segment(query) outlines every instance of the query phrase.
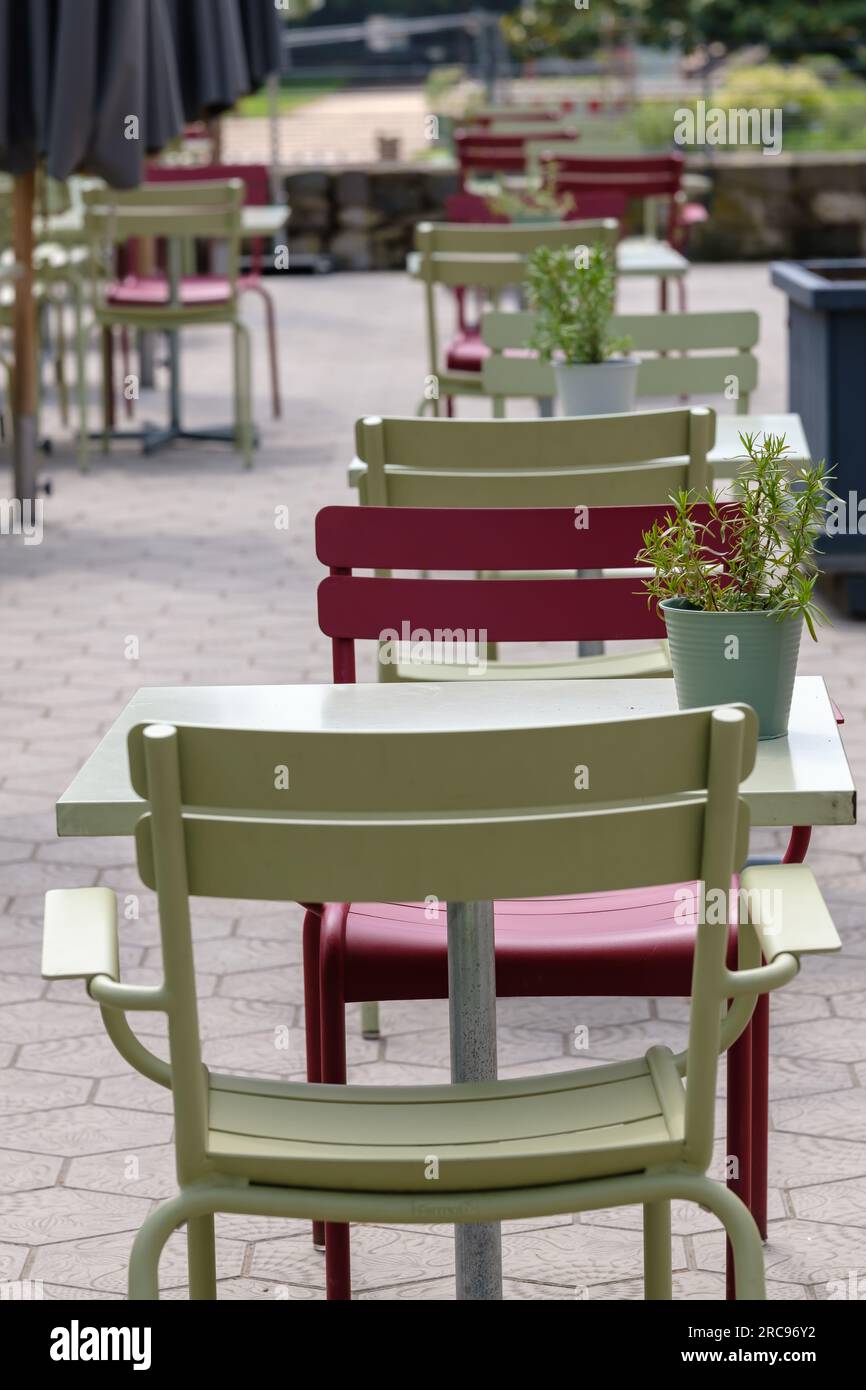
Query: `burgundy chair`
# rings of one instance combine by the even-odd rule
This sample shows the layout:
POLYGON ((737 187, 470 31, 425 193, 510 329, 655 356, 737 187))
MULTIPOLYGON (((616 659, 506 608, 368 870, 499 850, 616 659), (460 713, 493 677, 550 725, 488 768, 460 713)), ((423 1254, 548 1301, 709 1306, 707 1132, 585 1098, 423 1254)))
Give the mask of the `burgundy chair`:
MULTIPOLYGON (((149 164, 146 173, 146 183, 213 181, 239 179, 245 184, 245 203, 250 206, 263 206, 271 201, 267 166, 251 164, 221 164, 168 166, 149 164)), ((238 292, 256 292, 261 298, 265 315, 271 381, 272 411, 274 418, 281 417, 281 403, 276 316, 273 297, 262 281, 263 238, 253 238, 250 243, 251 258, 250 269, 237 280, 238 292)), ((164 270, 153 274, 137 274, 133 255, 130 270, 112 290, 112 303, 139 305, 164 300, 167 292, 164 270)), ((218 274, 208 273, 204 275, 186 275, 181 278, 180 299, 199 300, 205 297, 211 302, 228 296, 228 282, 218 274)), ((124 339, 124 354, 128 353, 128 342, 124 339)), ((124 377, 128 369, 124 362, 124 377)))
MULTIPOLYGON (((552 153, 542 158, 542 162, 554 162, 557 168, 557 192, 571 195, 579 202, 582 197, 617 190, 626 200, 656 198, 667 200, 667 211, 665 233, 667 241, 676 250, 684 253, 691 227, 707 220, 707 210, 700 204, 683 202, 680 197, 685 160, 681 154, 559 157, 552 153)), ((685 283, 682 278, 678 281, 680 288, 680 310, 685 310, 685 283)))
MULTIPOLYGON (((316 556, 331 570, 318 589, 319 625, 332 642, 334 681, 355 681, 355 640, 375 641, 387 630, 485 631, 488 642, 659 639, 665 625, 633 577, 520 579, 366 577, 353 574, 354 569, 447 571, 586 570, 633 567, 645 532, 670 505, 588 509, 588 526, 576 530, 573 509, 456 509, 327 507, 316 516, 316 556)), ((495 904, 497 996, 616 995, 687 996, 690 991, 694 926, 675 919, 675 885, 662 889, 495 904)), ((345 1005, 350 1002, 448 997, 445 909, 422 904, 351 904, 325 919, 319 905, 305 905, 304 948, 307 1066, 310 1081, 346 1082, 345 1005)), ((768 1013, 765 1002, 728 1056, 727 1149, 740 1157, 739 1173, 730 1181, 766 1234, 768 1013)), ((349 1228, 329 1225, 325 1236, 328 1298, 350 1298, 349 1228)), ((794 830, 785 860, 803 859, 809 830, 794 830)), ((317 1225, 313 1239, 321 1245, 323 1230, 317 1225)))

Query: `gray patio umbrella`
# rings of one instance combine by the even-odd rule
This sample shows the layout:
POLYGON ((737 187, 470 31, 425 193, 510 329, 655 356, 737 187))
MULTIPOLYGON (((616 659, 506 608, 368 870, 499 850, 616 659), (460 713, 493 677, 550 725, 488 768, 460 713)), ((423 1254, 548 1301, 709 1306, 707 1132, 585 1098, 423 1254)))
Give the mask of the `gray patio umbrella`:
POLYGON ((23 501, 35 493, 35 316, 32 269, 35 170, 42 162, 48 173, 61 180, 79 169, 102 177, 114 187, 133 187, 142 181, 145 156, 181 132, 183 118, 171 33, 163 0, 0 0, 0 168, 15 175, 13 202, 13 244, 21 271, 16 282, 14 329, 16 372, 13 404, 15 493, 23 501))
POLYGON ((234 106, 239 98, 251 90, 238 0, 166 0, 177 55, 184 114, 187 121, 218 115, 234 106))
POLYGON ((282 60, 281 22, 273 0, 239 0, 240 12, 251 90, 258 90, 270 75, 280 72, 282 60))

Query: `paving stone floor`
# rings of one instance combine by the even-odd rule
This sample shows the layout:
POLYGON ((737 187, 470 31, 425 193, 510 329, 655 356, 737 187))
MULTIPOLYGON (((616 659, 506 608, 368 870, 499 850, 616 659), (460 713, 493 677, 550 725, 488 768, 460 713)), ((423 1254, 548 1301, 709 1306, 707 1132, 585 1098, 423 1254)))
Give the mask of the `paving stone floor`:
MULTIPOLYGON (((128 980, 158 980, 160 955, 152 898, 138 887, 129 840, 57 840, 52 805, 133 690, 143 684, 326 681, 330 658, 314 618, 313 517, 322 504, 347 501, 344 479, 355 418, 364 413, 410 413, 421 393, 424 367, 419 291, 399 274, 271 279, 280 312, 284 419, 269 420, 263 337, 255 321, 257 410, 263 436, 254 471, 245 474, 231 449, 193 445, 147 458, 123 444, 79 477, 64 433, 48 409, 45 423, 55 437, 41 546, 0 536, 0 1174, 0 1280, 41 1279, 47 1298, 121 1298, 129 1242, 150 1206, 173 1190, 171 1120, 166 1094, 131 1072, 104 1037, 97 1009, 76 984, 44 984, 39 978, 41 899, 51 886, 102 884, 139 899, 139 917, 122 925, 122 962, 128 980), (290 509, 289 531, 274 527, 275 508, 290 509)), ((845 938, 844 956, 808 962, 801 978, 774 1001, 770 1237, 766 1253, 771 1298, 813 1300, 866 1289, 866 830, 818 831, 810 857, 845 938)), ((208 902, 195 912, 206 1061, 215 1065, 288 1077, 303 1072, 302 993, 297 915, 236 903, 208 902), (287 1028, 288 1049, 273 1046, 278 1027, 287 1028)), ((639 1212, 630 1210, 511 1224, 505 1238, 506 1297, 518 1299, 632 1299, 641 1297, 639 1212)), ((685 1010, 681 1001, 642 999, 530 999, 500 1004, 500 1060, 503 1075, 566 1067, 575 1025, 588 1025, 590 1058, 627 1057, 653 1040, 682 1044, 685 1010)), ((302 1223, 219 1218, 220 1296, 239 1299, 322 1298, 323 1270, 302 1223)), ((353 1247, 356 1296, 371 1299, 453 1299, 453 1245, 450 1229, 375 1227, 356 1231, 353 1247)), ((355 1010, 350 1023, 351 1079, 360 1082, 436 1081, 447 1077, 446 1007, 440 1002, 385 1005, 381 1042, 361 1040, 355 1010)), ((763 266, 695 267, 690 298, 694 308, 755 306, 762 312, 762 382, 753 406, 784 410, 784 308, 763 266)), ((801 670, 825 674, 847 717, 844 737, 856 775, 866 770, 866 628, 837 615, 818 646, 804 645, 801 670)), ((723 1240, 713 1217, 685 1206, 675 1212, 676 1296, 713 1300, 722 1294, 723 1240)), ((214 329, 186 335, 184 397, 190 421, 215 421, 231 409, 226 338, 214 329)), ((165 1297, 185 1297, 184 1237, 170 1243, 162 1269, 165 1297)), ((625 285, 625 308, 652 307, 652 286, 625 285)), ((159 1047, 160 1020, 146 1014, 140 1028, 159 1047)), ((146 392, 140 415, 158 416, 164 400, 146 392)))

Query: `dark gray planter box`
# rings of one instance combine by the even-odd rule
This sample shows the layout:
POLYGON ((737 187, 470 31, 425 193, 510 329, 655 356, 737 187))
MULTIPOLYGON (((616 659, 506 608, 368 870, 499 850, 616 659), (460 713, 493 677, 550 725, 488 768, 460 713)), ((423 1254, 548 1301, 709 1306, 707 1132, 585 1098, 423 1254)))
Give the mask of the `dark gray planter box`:
POLYGON ((772 283, 787 294, 789 306, 789 409, 800 413, 814 460, 826 459, 834 472, 833 490, 844 500, 847 529, 828 534, 822 542, 822 568, 847 576, 847 598, 852 611, 866 616, 866 516, 859 516, 857 504, 866 497, 866 258, 774 263, 771 267, 772 283))

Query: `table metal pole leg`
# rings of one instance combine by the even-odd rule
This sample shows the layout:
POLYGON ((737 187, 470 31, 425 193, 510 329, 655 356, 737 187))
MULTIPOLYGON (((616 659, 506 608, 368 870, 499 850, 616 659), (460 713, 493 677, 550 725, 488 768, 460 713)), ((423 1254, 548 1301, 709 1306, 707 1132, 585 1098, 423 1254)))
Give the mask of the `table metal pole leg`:
MULTIPOLYGON (((495 1080, 497 1073, 495 964, 493 902, 451 903, 447 907, 451 1072, 453 1082, 495 1080)), ((501 1231, 499 1223, 460 1225, 455 1228, 457 1300, 498 1300, 502 1298, 501 1231)))
MULTIPOLYGON (((604 654, 604 641, 592 640, 578 642, 578 656, 586 657, 600 655, 604 654)), ((577 572, 578 577, 587 578, 596 578, 602 576, 602 570, 583 570, 577 572)))

